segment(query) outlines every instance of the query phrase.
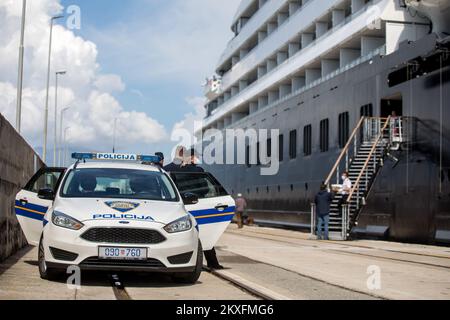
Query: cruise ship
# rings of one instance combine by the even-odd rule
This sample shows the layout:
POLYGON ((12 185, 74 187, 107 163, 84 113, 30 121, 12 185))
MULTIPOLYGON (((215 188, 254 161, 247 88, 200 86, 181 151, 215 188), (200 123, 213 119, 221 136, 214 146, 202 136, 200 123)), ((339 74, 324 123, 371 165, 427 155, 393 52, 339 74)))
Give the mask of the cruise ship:
POLYGON ((330 215, 330 230, 332 239, 344 240, 361 237, 424 243, 450 243, 450 0, 242 0, 230 27, 235 35, 228 43, 217 65, 214 76, 205 85, 207 115, 198 134, 205 148, 214 138, 212 132, 222 132, 228 129, 279 129, 277 156, 280 164, 278 173, 270 176, 261 175, 262 161, 250 162, 252 150, 267 150, 267 157, 273 161, 271 151, 272 138, 262 141, 247 140, 245 151, 245 164, 207 164, 208 168, 232 194, 242 193, 249 203, 249 214, 257 223, 292 228, 315 228, 315 209, 312 202, 321 184, 326 183, 332 189, 336 188, 344 171, 349 173, 352 184, 351 193, 344 195, 335 194, 330 215))

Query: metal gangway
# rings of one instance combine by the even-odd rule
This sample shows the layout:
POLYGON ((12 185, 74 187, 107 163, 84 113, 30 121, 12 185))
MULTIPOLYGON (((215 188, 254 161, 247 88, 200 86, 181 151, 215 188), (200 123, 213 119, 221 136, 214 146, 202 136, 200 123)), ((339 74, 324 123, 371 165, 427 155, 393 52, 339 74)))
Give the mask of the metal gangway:
MULTIPOLYGON (((357 225, 359 215, 366 202, 372 186, 390 151, 399 150, 401 146, 409 142, 407 126, 408 119, 403 117, 362 117, 353 131, 325 181, 326 185, 335 192, 330 211, 329 239, 340 240, 347 240, 353 227, 357 225), (352 185, 351 191, 344 195, 338 192, 341 183, 340 179, 342 172, 348 172, 352 185)), ((311 236, 315 235, 317 222, 315 203, 311 203, 311 236)))

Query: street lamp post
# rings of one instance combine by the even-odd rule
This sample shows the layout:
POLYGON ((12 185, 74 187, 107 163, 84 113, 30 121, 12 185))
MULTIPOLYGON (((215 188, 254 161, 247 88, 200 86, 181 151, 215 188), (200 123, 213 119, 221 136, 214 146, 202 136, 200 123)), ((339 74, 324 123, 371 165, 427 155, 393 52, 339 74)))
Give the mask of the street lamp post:
POLYGON ((115 118, 114 120, 113 135, 113 153, 115 153, 116 136, 116 132, 117 122, 118 118, 115 118))
POLYGON ((59 16, 55 16, 51 18, 50 25, 49 51, 48 56, 47 77, 46 101, 45 106, 44 132, 43 151, 42 158, 43 156, 43 161, 46 162, 47 150, 47 144, 48 122, 48 115, 49 93, 50 78, 51 58, 52 38, 53 28, 53 24, 56 19, 59 19, 64 17, 61 15, 59 16))
POLYGON ((21 128, 21 118, 22 100, 23 78, 24 51, 24 36, 25 32, 26 0, 23 0, 22 9, 21 33, 19 49, 18 77, 17 90, 17 94, 16 117, 16 129, 20 134, 21 128))
POLYGON ((64 135, 63 142, 64 148, 63 165, 64 166, 66 165, 66 161, 67 147, 67 139, 66 141, 67 137, 67 132, 70 128, 71 127, 66 127, 64 131, 64 135))
POLYGON ((60 116, 59 136, 58 141, 59 141, 58 150, 58 163, 61 167, 63 165, 62 161, 62 157, 61 154, 64 147, 63 136, 63 124, 64 112, 65 112, 71 108, 69 107, 65 107, 67 108, 62 109, 60 116))
POLYGON ((57 161, 56 154, 58 146, 57 131, 57 118, 58 108, 57 104, 58 80, 58 76, 61 75, 65 75, 67 71, 60 71, 55 73, 55 101, 54 120, 54 140, 53 165, 56 166, 56 159, 57 161))

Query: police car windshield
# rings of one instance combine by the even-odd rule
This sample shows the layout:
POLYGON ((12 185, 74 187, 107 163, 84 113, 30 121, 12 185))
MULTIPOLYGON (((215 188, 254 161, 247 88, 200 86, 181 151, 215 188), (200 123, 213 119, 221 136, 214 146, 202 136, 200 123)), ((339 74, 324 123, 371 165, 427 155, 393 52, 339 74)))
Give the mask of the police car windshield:
POLYGON ((140 170, 124 169, 102 168, 91 168, 87 169, 79 169, 71 170, 65 179, 61 192, 61 197, 74 198, 108 198, 154 200, 159 201, 178 201, 177 193, 173 185, 167 176, 163 173, 140 170))

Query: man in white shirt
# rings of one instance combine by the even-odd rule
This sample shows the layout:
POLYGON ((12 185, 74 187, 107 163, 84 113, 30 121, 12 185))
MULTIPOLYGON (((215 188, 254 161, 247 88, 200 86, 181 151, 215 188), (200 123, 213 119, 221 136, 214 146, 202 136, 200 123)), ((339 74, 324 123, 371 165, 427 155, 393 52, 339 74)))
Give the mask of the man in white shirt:
POLYGON ((352 188, 352 183, 350 179, 349 180, 349 176, 348 172, 344 172, 341 177, 343 181, 343 183, 341 188, 338 192, 344 196, 346 195, 348 196, 352 188))

